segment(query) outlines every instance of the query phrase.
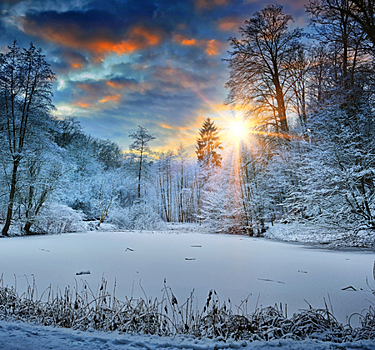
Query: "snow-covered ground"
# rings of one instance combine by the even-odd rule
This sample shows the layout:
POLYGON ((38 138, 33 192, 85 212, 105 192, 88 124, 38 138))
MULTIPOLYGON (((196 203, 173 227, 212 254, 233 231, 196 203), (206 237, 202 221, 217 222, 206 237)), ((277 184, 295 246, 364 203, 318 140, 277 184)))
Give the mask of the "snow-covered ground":
POLYGON ((155 350, 159 349, 172 350, 208 350, 231 349, 256 350, 288 349, 289 350, 349 350, 353 349, 375 350, 375 345, 373 341, 361 341, 350 343, 348 342, 339 344, 331 342, 323 342, 312 340, 306 340, 297 342, 290 340, 281 340, 265 342, 263 341, 252 342, 242 341, 232 341, 226 342, 208 339, 195 339, 192 337, 164 337, 144 335, 138 335, 120 334, 117 332, 84 332, 58 328, 36 326, 32 324, 0 321, 0 349, 5 350, 43 350, 47 349, 62 350, 109 350, 155 350))
MULTIPOLYGON (((94 232, 49 236, 17 237, 0 240, 0 271, 3 275, 3 284, 14 285, 16 279, 18 292, 22 293, 35 276, 39 296, 51 284, 53 290, 62 289, 68 285, 81 287, 81 279, 87 280, 95 293, 103 277, 108 280, 109 290, 116 280, 116 297, 122 301, 126 296, 140 297, 145 292, 148 297, 160 297, 165 278, 178 299, 183 302, 194 288, 195 307, 201 310, 210 289, 215 289, 222 301, 231 298, 233 308, 248 297, 248 312, 254 311, 256 307, 273 305, 280 302, 287 305, 289 316, 300 309, 309 307, 306 301, 316 308, 323 308, 327 302, 340 322, 345 323, 349 315, 367 309, 375 300, 370 288, 375 286, 372 275, 375 253, 359 251, 331 251, 306 247, 301 245, 240 236, 182 233, 178 230, 165 232, 94 232), (89 270, 90 274, 75 275, 89 270), (370 287, 365 282, 368 278, 370 287)), ((281 344, 283 349, 329 349, 354 347, 309 341, 297 344, 287 340, 268 343, 229 343, 179 338, 165 338, 124 335, 105 333, 84 333, 70 330, 46 328, 25 324, 0 322, 0 349, 88 349, 175 348, 208 349, 246 346, 250 349, 270 349, 281 344)), ((375 349, 370 343, 362 342, 363 349, 375 349)))
POLYGON ((374 232, 370 230, 363 230, 356 233, 344 229, 319 226, 309 223, 304 224, 297 222, 293 222, 286 224, 276 222, 274 225, 269 225, 265 235, 269 239, 310 244, 325 245, 325 248, 333 249, 354 248, 360 248, 369 249, 375 251, 375 241, 374 232))

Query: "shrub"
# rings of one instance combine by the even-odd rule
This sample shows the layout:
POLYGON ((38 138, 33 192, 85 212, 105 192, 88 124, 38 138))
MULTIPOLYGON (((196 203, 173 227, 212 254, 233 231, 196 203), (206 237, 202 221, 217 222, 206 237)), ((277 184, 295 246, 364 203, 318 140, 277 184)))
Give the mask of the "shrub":
POLYGON ((123 208, 113 208, 109 214, 107 220, 108 224, 109 223, 115 224, 119 229, 136 230, 158 230, 163 229, 166 227, 165 223, 157 213, 155 213, 152 207, 144 203, 138 203, 129 207, 123 208))

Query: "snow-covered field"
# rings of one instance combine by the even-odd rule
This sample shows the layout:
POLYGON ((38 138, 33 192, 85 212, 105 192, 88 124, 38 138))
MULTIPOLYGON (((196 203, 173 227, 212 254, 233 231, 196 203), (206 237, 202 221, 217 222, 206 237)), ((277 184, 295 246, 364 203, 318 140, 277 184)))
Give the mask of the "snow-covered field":
MULTIPOLYGON (((51 283, 53 290, 62 289, 68 285, 81 287, 81 279, 86 279, 95 293, 103 276, 108 282, 110 290, 116 279, 116 297, 121 300, 128 296, 140 297, 145 292, 148 297, 160 297, 165 278, 178 299, 183 302, 194 288, 195 307, 201 310, 210 289, 215 289, 222 301, 231 298, 233 307, 248 297, 248 312, 254 311, 256 307, 273 305, 280 302, 287 305, 289 316, 299 309, 308 307, 306 301, 315 308, 323 308, 327 302, 340 322, 346 323, 348 315, 367 309, 375 300, 366 281, 368 277, 370 287, 375 287, 372 275, 375 254, 371 252, 355 251, 331 251, 311 248, 300 245, 240 236, 183 233, 179 231, 157 232, 94 232, 49 236, 18 237, 0 240, 0 266, 4 284, 14 285, 16 279, 18 291, 22 293, 35 275, 39 296, 51 283), (91 274, 75 275, 87 271, 91 274)), ((0 322, 0 349, 61 349, 176 348, 209 349, 230 347, 228 343, 178 338, 174 339, 101 333, 86 333, 46 328, 29 325, 0 322)), ((326 343, 318 345, 315 341, 305 341, 303 346, 286 340, 281 342, 284 349, 310 348, 321 349, 334 349, 336 345, 326 343)), ((267 349, 279 346, 279 342, 249 344, 233 342, 232 347, 246 346, 256 349, 267 349)), ((361 343, 362 348, 375 349, 370 343, 361 343)), ((344 344, 336 347, 344 349, 344 344)))

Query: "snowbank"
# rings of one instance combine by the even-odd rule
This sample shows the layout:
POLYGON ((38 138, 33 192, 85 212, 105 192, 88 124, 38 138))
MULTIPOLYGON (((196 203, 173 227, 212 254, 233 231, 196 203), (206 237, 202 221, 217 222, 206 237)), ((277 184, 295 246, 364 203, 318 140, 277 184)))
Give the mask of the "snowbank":
POLYGON ((196 339, 192 337, 164 337, 144 335, 137 335, 121 334, 117 332, 101 332, 97 331, 89 332, 74 331, 70 329, 44 327, 18 322, 8 322, 0 321, 0 349, 13 350, 37 350, 41 349, 76 350, 97 350, 101 349, 122 350, 142 349, 153 350, 161 349, 176 350, 208 350, 231 349, 256 350, 287 349, 290 350, 331 350, 335 349, 348 350, 356 349, 369 350, 375 350, 375 343, 371 341, 348 342, 339 344, 331 342, 323 342, 315 340, 294 341, 292 340, 281 340, 265 342, 230 341, 226 342, 209 339, 196 339))
POLYGON ((323 227, 307 223, 292 222, 290 223, 274 223, 273 227, 271 224, 264 235, 264 236, 269 239, 308 244, 323 245, 327 248, 333 249, 338 248, 362 248, 374 250, 375 248, 375 232, 368 230, 363 230, 358 232, 348 231, 343 229, 328 227, 323 227))

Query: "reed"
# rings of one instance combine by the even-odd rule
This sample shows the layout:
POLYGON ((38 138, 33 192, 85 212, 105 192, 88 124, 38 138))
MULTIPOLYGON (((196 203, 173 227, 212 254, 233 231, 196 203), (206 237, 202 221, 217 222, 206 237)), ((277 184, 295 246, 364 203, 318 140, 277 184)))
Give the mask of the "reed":
POLYGON ((74 287, 67 286, 65 289, 54 292, 50 285, 39 297, 34 277, 24 293, 19 294, 16 287, 17 283, 15 278, 15 286, 4 286, 2 275, 0 281, 0 319, 5 320, 30 322, 40 325, 70 328, 83 331, 96 330, 143 334, 153 334, 166 336, 191 335, 196 337, 213 338, 225 341, 229 339, 254 341, 259 340, 289 339, 300 340, 308 338, 326 341, 341 342, 375 338, 375 310, 371 307, 360 315, 360 326, 356 328, 350 327, 350 317, 348 324, 344 325, 338 322, 327 306, 323 309, 308 308, 299 312, 288 318, 286 307, 281 304, 264 308, 256 308, 253 312, 248 312, 247 299, 234 309, 230 300, 221 302, 215 290, 211 290, 201 312, 193 308, 194 290, 181 305, 165 280, 161 298, 149 298, 144 291, 144 298, 126 298, 122 301, 116 298, 116 281, 112 293, 108 289, 108 282, 103 278, 96 295, 86 281, 76 282, 74 287))

